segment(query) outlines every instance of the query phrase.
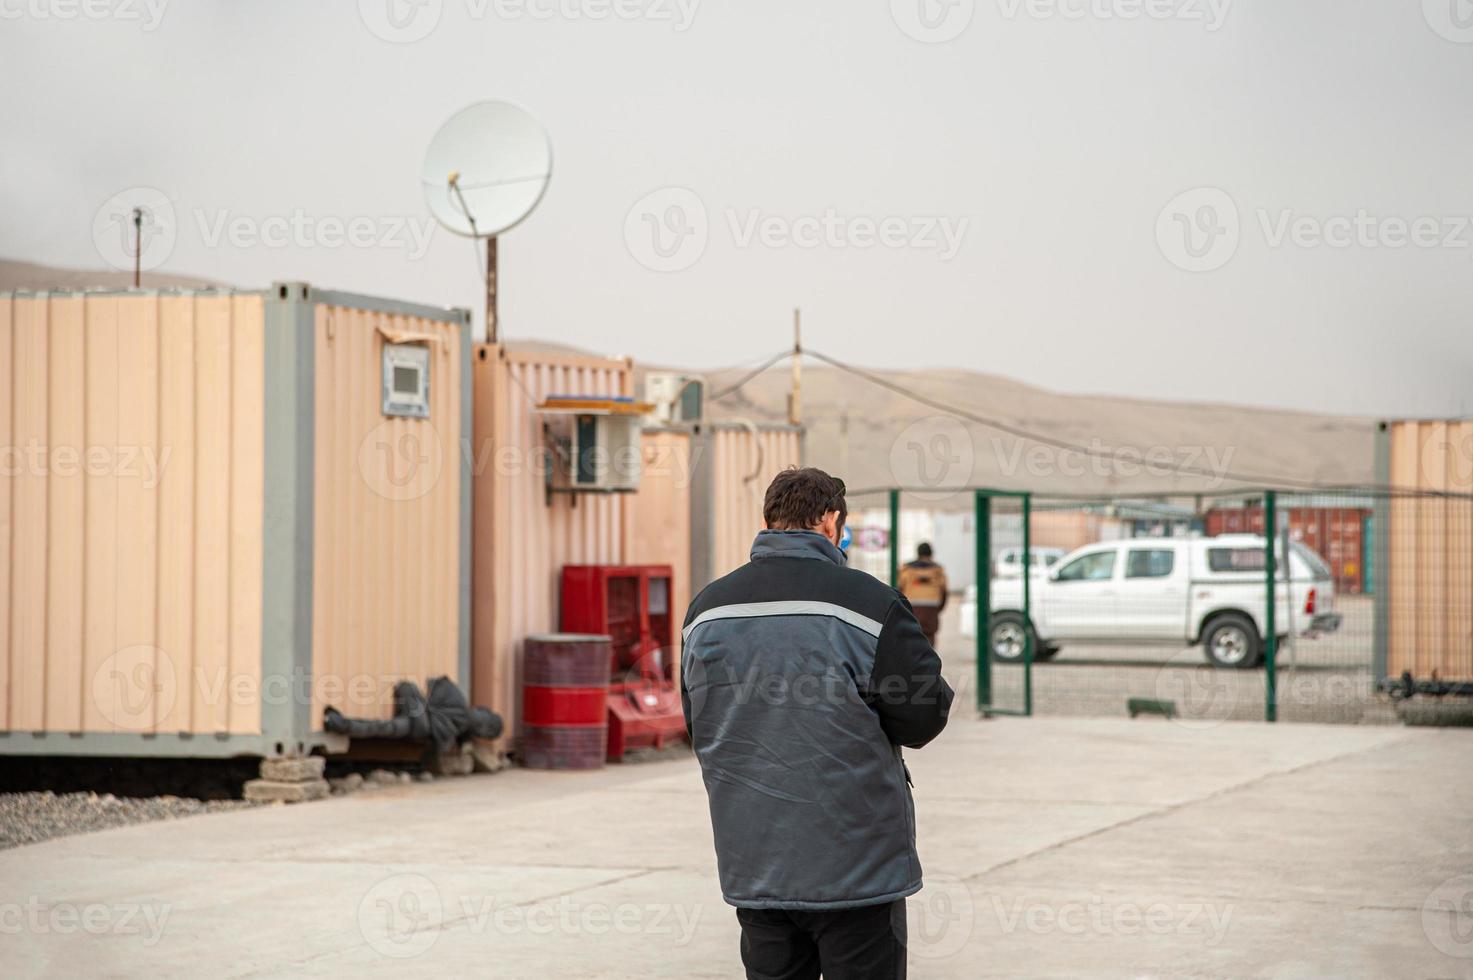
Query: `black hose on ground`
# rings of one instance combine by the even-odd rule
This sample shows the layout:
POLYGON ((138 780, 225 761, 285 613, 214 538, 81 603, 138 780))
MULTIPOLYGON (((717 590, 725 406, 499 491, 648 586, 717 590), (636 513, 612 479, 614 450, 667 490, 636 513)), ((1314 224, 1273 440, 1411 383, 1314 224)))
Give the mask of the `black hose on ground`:
POLYGON ((485 707, 472 707, 456 684, 444 675, 429 680, 427 697, 412 681, 402 681, 393 687, 394 713, 391 719, 357 719, 348 717, 329 705, 324 712, 324 728, 330 732, 360 738, 378 738, 427 742, 442 750, 448 750, 472 738, 494 739, 500 736, 504 727, 502 717, 485 707))

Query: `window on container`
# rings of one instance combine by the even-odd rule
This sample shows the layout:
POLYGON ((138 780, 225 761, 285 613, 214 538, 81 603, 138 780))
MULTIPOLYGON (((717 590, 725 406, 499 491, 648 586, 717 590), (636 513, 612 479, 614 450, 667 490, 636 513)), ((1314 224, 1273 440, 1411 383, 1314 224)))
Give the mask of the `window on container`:
POLYGON ((396 364, 393 368, 393 389, 396 394, 413 395, 418 395, 420 386, 420 373, 416 367, 396 364))
POLYGON ((1127 578, 1152 578, 1169 576, 1174 568, 1175 551, 1171 549, 1131 549, 1128 554, 1125 574, 1127 578))

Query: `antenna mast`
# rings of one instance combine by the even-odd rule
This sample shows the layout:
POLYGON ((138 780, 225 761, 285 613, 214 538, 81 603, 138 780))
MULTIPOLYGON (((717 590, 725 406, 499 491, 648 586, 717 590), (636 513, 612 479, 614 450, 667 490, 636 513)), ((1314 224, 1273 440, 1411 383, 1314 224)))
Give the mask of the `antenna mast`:
POLYGON ((799 308, 795 308, 793 318, 794 339, 793 343, 791 392, 789 398, 789 424, 795 426, 801 425, 802 408, 801 397, 801 313, 799 308))
POLYGON ((141 207, 135 206, 132 210, 133 223, 135 228, 134 251, 134 265, 133 286, 134 290, 140 288, 141 274, 141 264, 142 238, 141 231, 143 211, 141 207))
POLYGON ((485 318, 486 342, 492 344, 498 343, 498 318, 497 295, 498 253, 497 247, 498 236, 492 235, 487 238, 486 252, 485 299, 485 318))

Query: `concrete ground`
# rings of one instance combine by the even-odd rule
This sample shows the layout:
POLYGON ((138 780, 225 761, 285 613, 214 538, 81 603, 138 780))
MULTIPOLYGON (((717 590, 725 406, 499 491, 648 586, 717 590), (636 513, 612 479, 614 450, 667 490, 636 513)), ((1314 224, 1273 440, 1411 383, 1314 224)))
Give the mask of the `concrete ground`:
MULTIPOLYGON (((939 742, 911 755, 926 889, 910 901, 912 977, 1473 977, 1473 731, 1226 723, 1203 727, 1156 719, 1007 719, 981 721, 961 710, 939 742)), ((0 852, 0 976, 279 976, 738 977, 737 923, 718 893, 703 788, 692 758, 576 774, 516 770, 300 805, 218 814, 72 837, 0 852)))

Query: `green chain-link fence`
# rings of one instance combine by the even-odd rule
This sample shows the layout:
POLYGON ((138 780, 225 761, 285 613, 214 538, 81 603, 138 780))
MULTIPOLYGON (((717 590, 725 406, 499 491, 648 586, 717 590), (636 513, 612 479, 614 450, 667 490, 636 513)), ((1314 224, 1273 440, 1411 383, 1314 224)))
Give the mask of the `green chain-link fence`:
MULTIPOLYGON (((974 701, 982 713, 1092 715, 1162 712, 1191 725, 1255 719, 1355 723, 1394 721, 1409 695, 1425 699, 1473 691, 1473 496, 1364 490, 1298 492, 1267 490, 1186 497, 1082 498, 977 489, 970 520, 953 532, 964 542, 945 542, 947 555, 971 554, 971 579, 939 645, 948 661, 971 660, 974 701)), ((888 494, 886 567, 868 569, 889 579, 925 525, 906 516, 904 493, 888 494)))

